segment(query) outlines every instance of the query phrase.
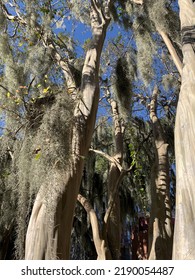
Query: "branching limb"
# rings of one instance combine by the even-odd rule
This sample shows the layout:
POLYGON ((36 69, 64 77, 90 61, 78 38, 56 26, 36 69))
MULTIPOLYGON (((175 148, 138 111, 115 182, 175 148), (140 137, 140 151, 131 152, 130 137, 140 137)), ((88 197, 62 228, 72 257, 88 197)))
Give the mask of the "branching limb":
MULTIPOLYGON (((177 69, 180 75, 181 75, 182 71, 182 62, 177 53, 175 47, 174 47, 172 42, 167 33, 163 31, 157 26, 156 25, 156 29, 158 33, 159 33, 163 40, 170 54, 177 69)), ((131 0, 131 2, 142 5, 144 4, 144 0, 131 0)))
POLYGON ((92 152, 93 152, 102 156, 112 163, 116 165, 120 172, 124 169, 122 167, 115 157, 112 157, 107 154, 106 153, 99 150, 91 149, 88 150, 92 152))
POLYGON ((71 93, 73 97, 77 92, 77 88, 75 80, 72 72, 69 66, 68 61, 67 61, 60 56, 58 52, 55 52, 55 58, 58 64, 61 68, 62 70, 66 81, 68 93, 71 93))
POLYGON ((101 249, 102 241, 100 237, 98 221, 97 216, 92 206, 88 200, 80 194, 78 194, 77 199, 81 204, 84 208, 89 216, 92 229, 92 231, 94 243, 96 250, 97 254, 100 255, 101 253, 101 249))
POLYGON ((17 10, 16 9, 16 14, 18 15, 11 15, 5 5, 5 4, 2 3, 2 1, 0 1, 0 7, 1 7, 4 14, 7 19, 13 21, 19 22, 24 25, 26 25, 26 21, 20 16, 17 10))
POLYGON ((163 31, 157 27, 156 28, 158 32, 161 36, 170 54, 177 69, 180 75, 182 74, 182 63, 171 40, 167 34, 163 31))

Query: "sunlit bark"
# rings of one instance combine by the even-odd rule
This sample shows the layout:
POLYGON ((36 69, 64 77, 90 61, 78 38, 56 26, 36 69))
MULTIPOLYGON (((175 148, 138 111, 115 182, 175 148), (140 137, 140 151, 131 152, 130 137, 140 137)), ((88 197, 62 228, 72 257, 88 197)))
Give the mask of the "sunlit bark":
POLYGON ((175 49, 171 40, 167 34, 159 28, 157 26, 157 30, 161 36, 169 52, 176 67, 180 75, 182 74, 182 62, 179 57, 176 51, 176 49, 175 49))
POLYGON ((195 39, 194 41, 195 11, 195 3, 191 0, 179 0, 181 25, 182 32, 185 30, 185 36, 183 36, 183 66, 181 90, 180 93, 176 116, 175 133, 175 144, 176 166, 176 212, 174 236, 173 259, 182 259, 180 260, 190 259, 195 260, 195 190, 195 147, 194 143, 195 133, 195 56, 194 47, 195 39))

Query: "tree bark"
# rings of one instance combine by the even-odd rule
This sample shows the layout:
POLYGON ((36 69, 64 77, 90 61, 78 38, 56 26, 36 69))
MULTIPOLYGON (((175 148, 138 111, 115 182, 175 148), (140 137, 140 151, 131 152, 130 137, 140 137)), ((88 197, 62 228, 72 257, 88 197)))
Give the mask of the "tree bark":
POLYGON ((74 115, 75 122, 73 127, 72 136, 72 156, 70 160, 67 164, 67 169, 59 175, 56 170, 56 176, 52 180, 49 185, 41 187, 34 204, 26 236, 25 259, 29 260, 42 259, 69 259, 71 230, 72 226, 74 211, 81 180, 84 163, 84 158, 87 155, 90 144, 95 123, 99 97, 99 66, 101 53, 106 34, 107 27, 110 20, 107 13, 103 13, 103 11, 96 1, 91 0, 91 24, 93 36, 92 44, 89 50, 87 51, 82 74, 82 97, 75 110, 74 115), (45 189, 47 189, 47 194, 45 199, 45 189))
MULTIPOLYGON (((107 237, 109 246, 112 256, 114 260, 120 259, 121 239, 121 222, 120 207, 119 186, 118 181, 121 175, 121 172, 116 165, 112 163, 110 167, 108 181, 108 193, 109 201, 113 201, 113 203, 107 223, 106 227, 107 233, 107 237)), ((124 128, 121 121, 118 108, 117 102, 113 100, 110 100, 112 110, 114 126, 115 153, 114 157, 119 164, 122 165, 123 157, 123 142, 124 128)))
POLYGON ((182 49, 183 53, 183 61, 182 82, 176 116, 175 131, 175 145, 176 167, 176 211, 174 236, 173 259, 177 259, 184 260, 188 259, 195 260, 195 245, 194 241, 195 237, 195 193, 194 189, 195 179, 195 148, 194 144, 195 130, 195 60, 194 45, 195 41, 194 38, 195 12, 195 3, 191 0, 179 0, 181 25, 182 31, 186 31, 187 36, 183 36, 183 45, 182 49))
POLYGON ((110 260, 112 259, 108 245, 106 240, 101 237, 103 235, 101 234, 100 236, 99 226, 97 216, 94 210, 89 201, 80 194, 79 194, 77 198, 77 199, 85 209, 89 216, 92 229, 93 238, 96 250, 98 260, 110 260))
POLYGON ((156 113, 157 107, 157 98, 158 90, 159 89, 155 88, 153 93, 152 100, 150 104, 150 118, 152 122, 153 131, 155 146, 155 162, 154 167, 152 171, 151 196, 152 201, 150 214, 149 235, 149 259, 152 260, 171 259, 172 255, 172 240, 173 236, 171 214, 171 207, 169 195, 169 175, 168 152, 168 144, 166 143, 162 127, 156 113))
MULTIPOLYGON (((114 136, 115 146, 115 151, 112 157, 101 151, 89 149, 92 151, 103 156, 111 163, 109 172, 108 177, 108 206, 104 217, 103 226, 101 234, 101 239, 97 247, 97 242, 99 238, 94 239, 96 250, 98 255, 98 259, 120 259, 121 241, 121 223, 120 208, 119 187, 122 180, 124 176, 130 170, 123 170, 122 166, 123 156, 123 145, 124 127, 120 117, 117 102, 112 99, 108 99, 111 106, 113 117, 114 136)), ((91 206, 87 208, 90 209, 90 212, 85 208, 89 215, 93 211, 91 206)), ((97 233, 97 227, 94 227, 94 228, 97 233)), ((92 228, 93 230, 93 225, 91 222, 92 228)), ((81 204, 85 207, 83 203, 81 204)), ((93 238, 95 237, 93 233, 93 238)))

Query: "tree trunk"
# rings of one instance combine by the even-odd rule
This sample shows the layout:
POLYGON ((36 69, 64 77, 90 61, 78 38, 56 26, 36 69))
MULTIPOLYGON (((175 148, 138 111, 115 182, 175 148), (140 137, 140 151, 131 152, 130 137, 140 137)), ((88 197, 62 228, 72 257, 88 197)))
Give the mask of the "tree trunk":
POLYGON ((98 226, 94 226, 94 224, 97 224, 97 218, 94 211, 87 200, 85 199, 86 203, 84 203, 84 199, 81 200, 81 195, 78 196, 78 199, 85 209, 89 215, 91 223, 93 233, 93 237, 98 257, 98 259, 120 259, 121 243, 121 223, 120 208, 119 187, 122 180, 127 171, 122 169, 123 153, 123 143, 124 127, 120 119, 118 107, 117 102, 112 99, 108 99, 111 106, 113 116, 114 128, 115 154, 114 156, 110 156, 101 151, 95 150, 90 150, 103 156, 111 162, 110 168, 108 176, 108 206, 104 217, 103 226, 100 240, 99 234, 99 230, 98 226))
POLYGON ((172 253, 172 236, 173 238, 171 215, 171 208, 169 194, 169 175, 168 152, 168 144, 166 143, 162 127, 156 113, 157 107, 157 95, 158 91, 156 87, 153 93, 152 100, 150 106, 150 117, 152 122, 154 139, 155 145, 155 163, 152 172, 151 194, 151 198, 152 202, 150 215, 149 236, 149 259, 152 260, 171 259, 172 253))
POLYGON ((195 147, 194 143, 195 131, 195 55, 194 48, 195 42, 194 38, 195 14, 195 3, 191 0, 179 0, 181 25, 183 36, 182 40, 183 42, 183 66, 181 90, 180 93, 176 116, 175 133, 175 144, 176 166, 176 211, 174 236, 173 259, 180 259, 182 260, 189 259, 195 260, 195 241, 194 243, 195 235, 195 147))
POLYGON ((108 188, 108 195, 110 200, 111 198, 114 202, 110 214, 108 221, 108 224, 106 225, 107 231, 107 237, 110 250, 112 257, 112 259, 116 260, 120 259, 121 239, 121 222, 120 207, 120 203, 119 192, 117 189, 117 194, 115 195, 114 188, 115 190, 116 184, 120 176, 120 172, 116 166, 115 164, 111 164, 110 171, 109 169, 108 188), (114 195, 117 197, 113 197, 114 195))
POLYGON ((91 48, 87 51, 82 74, 82 90, 81 88, 82 97, 75 110, 74 117, 75 122, 73 127, 72 150, 72 156, 70 160, 67 164, 67 170, 59 174, 56 170, 56 175, 47 186, 43 185, 41 187, 34 204, 26 236, 25 259, 64 259, 69 259, 70 247, 70 240, 74 211, 83 171, 84 159, 88 152, 95 123, 99 97, 99 66, 101 53, 106 33, 106 30, 110 20, 106 12, 104 15, 101 7, 93 0, 91 2, 91 22, 93 37, 91 48), (45 198, 45 189, 47 189, 47 193, 45 198))
MULTIPOLYGON (((108 220, 108 223, 106 227, 107 232, 107 236, 108 242, 112 256, 114 260, 120 259, 121 239, 121 225, 120 204, 119 191, 117 183, 121 175, 121 172, 116 165, 112 163, 110 167, 108 181, 108 196, 110 201, 113 200, 113 203, 108 220)), ((117 102, 113 100, 110 100, 112 110, 114 126, 115 153, 114 157, 120 165, 122 165, 123 157, 123 140, 124 128, 120 119, 118 107, 117 102)))
POLYGON ((89 216, 92 229, 93 239, 96 250, 98 260, 110 260, 112 259, 111 255, 107 242, 107 238, 105 239, 102 238, 102 233, 100 236, 99 226, 97 216, 93 208, 87 199, 83 197, 83 196, 79 194, 77 198, 77 199, 81 204, 84 208, 89 216))

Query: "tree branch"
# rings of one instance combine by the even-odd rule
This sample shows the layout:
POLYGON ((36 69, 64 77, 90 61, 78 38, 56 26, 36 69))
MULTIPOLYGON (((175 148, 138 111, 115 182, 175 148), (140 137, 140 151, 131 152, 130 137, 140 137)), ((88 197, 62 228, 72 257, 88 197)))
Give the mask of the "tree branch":
POLYGON ((7 9, 5 5, 5 4, 2 3, 2 1, 0 1, 0 5, 5 16, 8 20, 19 22, 24 25, 26 25, 26 21, 19 15, 18 11, 16 11, 17 16, 11 15, 7 9))
POLYGON ((97 216, 92 206, 88 200, 80 194, 78 194, 77 199, 84 208, 89 216, 92 229, 92 231, 94 243, 96 250, 97 254, 100 255, 101 253, 101 249, 102 241, 100 237, 98 221, 97 216))
POLYGON ((158 149, 162 143, 161 142, 165 143, 164 137, 164 133, 160 122, 157 116, 157 104, 158 90, 157 86, 155 86, 153 91, 152 98, 150 105, 150 118, 152 122, 153 126, 153 130, 154 138, 156 144, 156 148, 158 149))
MULTIPOLYGON (((157 26, 156 25, 156 29, 158 33, 159 33, 163 40, 170 54, 177 69, 180 75, 182 74, 182 62, 179 57, 174 46, 173 45, 171 40, 168 35, 157 26)), ((144 4, 144 0, 131 0, 131 2, 142 5, 144 4)))
POLYGON ((178 55, 174 46, 173 45, 171 40, 167 34, 163 31, 157 27, 156 28, 158 32, 161 36, 170 54, 177 69, 180 75, 182 74, 182 63, 178 55))
POLYGON ((123 170, 123 169, 119 162, 118 161, 115 157, 112 157, 107 154, 106 153, 99 150, 91 149, 88 150, 92 152, 93 152, 102 156, 112 163, 116 165, 120 172, 123 170))
POLYGON ((70 68, 67 60, 63 59, 57 50, 52 43, 48 46, 53 50, 54 54, 54 56, 58 64, 61 68, 63 72, 65 80, 66 80, 67 87, 68 93, 70 93, 73 99, 75 98, 78 91, 74 77, 70 68))
POLYGON ((112 198, 110 199, 108 203, 108 207, 104 217, 104 223, 105 229, 103 230, 106 230, 108 221, 110 215, 114 204, 116 199, 116 197, 118 193, 118 189, 121 182, 127 172, 131 170, 131 169, 125 171, 124 170, 121 172, 119 177, 117 181, 113 190, 112 198))

